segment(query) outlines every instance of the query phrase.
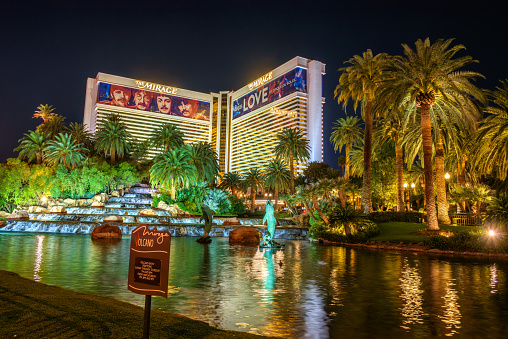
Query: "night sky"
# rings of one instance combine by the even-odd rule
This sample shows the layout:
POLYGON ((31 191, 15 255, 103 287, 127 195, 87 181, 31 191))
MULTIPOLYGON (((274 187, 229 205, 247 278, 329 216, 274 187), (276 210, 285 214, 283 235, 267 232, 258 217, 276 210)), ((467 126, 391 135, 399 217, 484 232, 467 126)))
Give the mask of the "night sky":
POLYGON ((454 43, 466 45, 467 50, 460 55, 468 54, 480 62, 467 68, 481 73, 487 78, 476 82, 479 87, 494 89, 500 80, 508 78, 506 13, 498 6, 479 1, 469 6, 467 2, 393 1, 364 1, 348 2, 336 0, 331 3, 316 1, 147 1, 140 2, 122 1, 57 1, 3 5, 0 15, 1 50, 0 57, 1 80, 0 135, 0 161, 17 156, 13 150, 24 133, 35 128, 43 120, 31 118, 39 104, 53 104, 57 113, 66 117, 66 122, 83 122, 86 78, 94 78, 100 72, 163 84, 206 93, 238 89, 296 56, 317 60, 326 64, 323 91, 326 102, 324 109, 325 162, 337 169, 337 157, 329 141, 332 123, 345 114, 332 96, 339 77, 338 70, 346 60, 370 48, 375 54, 385 52, 393 55, 402 53, 402 42, 413 46, 417 38, 455 38, 454 43))

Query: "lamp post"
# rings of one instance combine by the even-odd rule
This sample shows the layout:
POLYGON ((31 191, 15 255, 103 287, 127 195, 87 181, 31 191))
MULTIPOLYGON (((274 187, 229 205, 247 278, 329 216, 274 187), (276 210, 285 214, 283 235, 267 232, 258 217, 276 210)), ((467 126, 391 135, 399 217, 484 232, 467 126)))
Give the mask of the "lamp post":
POLYGON ((449 196, 448 190, 449 192, 449 183, 450 175, 448 172, 445 174, 446 190, 446 195, 447 205, 448 203, 449 196))
POLYGON ((411 183, 410 196, 409 201, 410 199, 410 209, 412 209, 412 205, 411 202, 413 189, 415 188, 415 183, 411 183))

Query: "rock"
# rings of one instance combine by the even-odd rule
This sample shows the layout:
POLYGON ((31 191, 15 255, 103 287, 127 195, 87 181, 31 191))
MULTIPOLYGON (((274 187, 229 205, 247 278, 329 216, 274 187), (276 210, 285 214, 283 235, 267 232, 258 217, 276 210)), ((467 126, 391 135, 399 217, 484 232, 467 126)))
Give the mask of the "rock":
POLYGON ((105 224, 107 225, 102 225, 94 228, 91 235, 92 240, 103 239, 121 239, 122 237, 122 233, 121 229, 117 226, 113 225, 109 225, 105 224))
POLYGON ((49 213, 48 209, 41 206, 31 206, 32 209, 33 207, 33 212, 31 213, 49 213))
POLYGON ((94 201, 103 202, 103 203, 107 201, 108 197, 106 193, 103 193, 99 194, 91 198, 92 202, 94 201))
POLYGON ((144 209, 139 212, 139 215, 146 216, 157 216, 156 212, 154 210, 150 209, 144 209))
POLYGON ((74 199, 64 199, 63 203, 68 207, 72 207, 76 206, 76 200, 74 199))
POLYGON ((308 213, 301 213, 303 214, 296 215, 291 218, 292 221, 297 225, 301 226, 305 226, 309 225, 309 223, 310 217, 308 213))
POLYGON ((29 216, 27 211, 23 210, 14 210, 7 218, 10 220, 29 220, 29 216))
POLYGON ((172 205, 167 205, 164 201, 160 201, 157 206, 157 209, 160 209, 168 211, 173 216, 185 216, 185 214, 189 215, 188 213, 184 211, 177 205, 176 204, 172 205))
POLYGON ((104 203, 103 203, 99 201, 94 201, 91 203, 91 207, 103 207, 105 206, 104 203))
POLYGON ((229 233, 229 245, 236 245, 255 246, 259 245, 260 241, 260 235, 258 231, 254 228, 250 227, 241 227, 234 230, 229 233))
POLYGON ((230 218, 225 219, 222 225, 224 226, 233 225, 241 225, 241 223, 238 218, 234 217, 230 218))
POLYGON ((65 207, 63 206, 57 206, 59 205, 51 207, 50 211, 48 212, 53 213, 67 213, 65 207))
POLYGON ((112 222, 123 223, 123 218, 120 216, 109 216, 105 218, 104 217, 103 222, 112 222))
POLYGON ((0 217, 8 218, 7 217, 11 214, 9 213, 4 211, 0 211, 0 217))
POLYGON ((5 226, 7 223, 7 221, 3 219, 0 219, 0 228, 5 226))
POLYGON ((120 185, 116 188, 119 190, 123 190, 125 186, 124 185, 120 185))

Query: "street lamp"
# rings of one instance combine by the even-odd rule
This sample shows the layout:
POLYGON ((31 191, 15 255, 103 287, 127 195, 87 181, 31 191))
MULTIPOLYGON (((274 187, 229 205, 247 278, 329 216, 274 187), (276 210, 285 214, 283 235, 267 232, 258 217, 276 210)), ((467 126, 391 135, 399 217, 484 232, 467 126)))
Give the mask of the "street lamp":
POLYGON ((448 195, 449 188, 449 184, 450 174, 448 172, 445 174, 445 178, 446 184, 445 182, 446 194, 446 198, 448 204, 449 195, 448 197, 449 193, 448 195))

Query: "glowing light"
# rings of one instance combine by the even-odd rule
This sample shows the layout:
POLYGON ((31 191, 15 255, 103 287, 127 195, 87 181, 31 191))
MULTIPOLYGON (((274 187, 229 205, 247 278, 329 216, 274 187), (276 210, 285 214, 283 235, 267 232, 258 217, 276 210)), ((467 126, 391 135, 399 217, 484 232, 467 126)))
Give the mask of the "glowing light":
POLYGON ((411 185, 412 188, 415 188, 415 184, 413 182, 411 185))
POLYGON ((405 182, 403 186, 405 187, 403 188, 405 188, 409 187, 408 186, 407 182, 406 184, 405 182))
POLYGON ((40 199, 41 202, 46 202, 47 201, 47 197, 46 196, 42 196, 40 199))
POLYGON ((495 236, 495 232, 493 230, 489 230, 488 234, 490 235, 488 236, 495 236))
POLYGON ((448 179, 450 178, 450 174, 448 173, 445 174, 445 179, 449 180, 448 179))

